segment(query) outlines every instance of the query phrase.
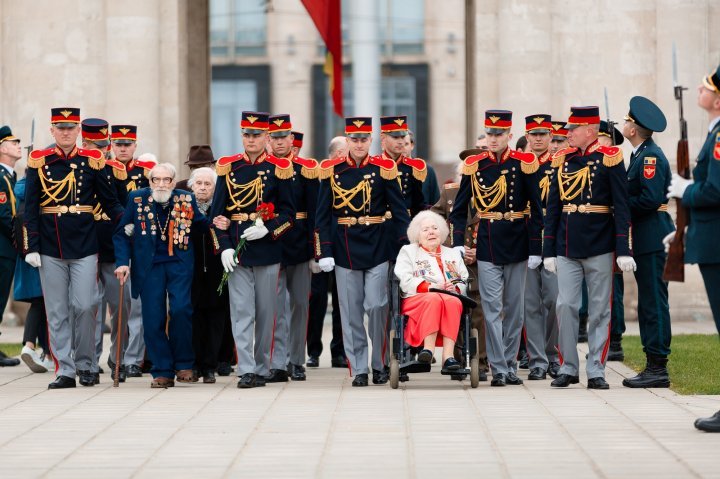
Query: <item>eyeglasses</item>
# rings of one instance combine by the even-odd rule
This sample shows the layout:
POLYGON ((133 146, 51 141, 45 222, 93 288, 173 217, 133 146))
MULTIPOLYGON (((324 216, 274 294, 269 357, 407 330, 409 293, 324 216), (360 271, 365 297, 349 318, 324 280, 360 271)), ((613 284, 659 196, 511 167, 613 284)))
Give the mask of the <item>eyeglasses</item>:
POLYGON ((171 184, 173 180, 173 178, 167 177, 153 177, 150 181, 154 184, 171 184))

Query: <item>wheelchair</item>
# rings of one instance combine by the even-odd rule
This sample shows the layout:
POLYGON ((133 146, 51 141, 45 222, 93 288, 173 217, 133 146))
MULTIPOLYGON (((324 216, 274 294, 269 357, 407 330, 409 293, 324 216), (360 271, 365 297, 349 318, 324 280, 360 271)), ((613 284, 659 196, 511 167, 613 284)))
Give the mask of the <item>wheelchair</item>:
MULTIPOLYGON (((431 364, 417 361, 412 351, 412 347, 403 341, 405 330, 409 317, 401 313, 401 298, 399 280, 393 275, 391 282, 391 293, 390 310, 391 318, 389 367, 390 371, 390 384, 393 389, 397 389, 400 382, 408 381, 408 374, 431 372, 431 364)), ((463 306, 458 337, 464 339, 461 349, 461 369, 450 371, 440 371, 444 375, 460 375, 464 378, 470 375, 470 384, 472 388, 477 388, 479 381, 480 366, 478 352, 479 348, 478 341, 479 334, 477 329, 471 327, 472 310, 478 306, 477 302, 471 298, 454 292, 432 288, 428 291, 451 295, 461 300, 463 306)))

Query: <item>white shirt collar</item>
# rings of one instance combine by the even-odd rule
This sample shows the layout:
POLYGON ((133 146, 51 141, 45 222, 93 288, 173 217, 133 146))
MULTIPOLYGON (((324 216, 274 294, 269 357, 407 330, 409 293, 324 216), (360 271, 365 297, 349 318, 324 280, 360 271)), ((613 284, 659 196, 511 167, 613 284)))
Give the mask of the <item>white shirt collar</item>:
POLYGON ((4 163, 0 163, 0 166, 6 167, 5 168, 11 175, 14 173, 14 169, 10 166, 4 163))
POLYGON ((644 142, 641 142, 641 143, 636 146, 638 147, 633 148, 632 153, 633 155, 637 154, 638 151, 644 142))
POLYGON ((712 132, 715 127, 720 123, 720 116, 717 116, 710 124, 708 130, 710 132, 712 132))

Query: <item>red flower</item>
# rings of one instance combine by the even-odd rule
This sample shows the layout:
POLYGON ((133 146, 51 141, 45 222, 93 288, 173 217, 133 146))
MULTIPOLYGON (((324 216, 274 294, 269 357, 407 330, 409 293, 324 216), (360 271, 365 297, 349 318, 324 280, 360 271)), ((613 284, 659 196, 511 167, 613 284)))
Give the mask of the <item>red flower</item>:
POLYGON ((259 204, 256 211, 259 213, 264 222, 274 218, 274 204, 270 202, 264 202, 259 204))

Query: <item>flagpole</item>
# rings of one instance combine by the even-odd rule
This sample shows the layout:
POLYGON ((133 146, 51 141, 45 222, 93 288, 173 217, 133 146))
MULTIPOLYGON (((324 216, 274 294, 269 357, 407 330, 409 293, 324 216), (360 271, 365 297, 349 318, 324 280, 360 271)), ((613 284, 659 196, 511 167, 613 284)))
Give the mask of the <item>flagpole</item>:
POLYGON ((475 0, 465 0, 465 87, 466 129, 466 148, 474 147, 477 133, 476 119, 477 117, 476 112, 477 108, 476 101, 476 53, 475 49, 476 43, 476 9, 475 0))

